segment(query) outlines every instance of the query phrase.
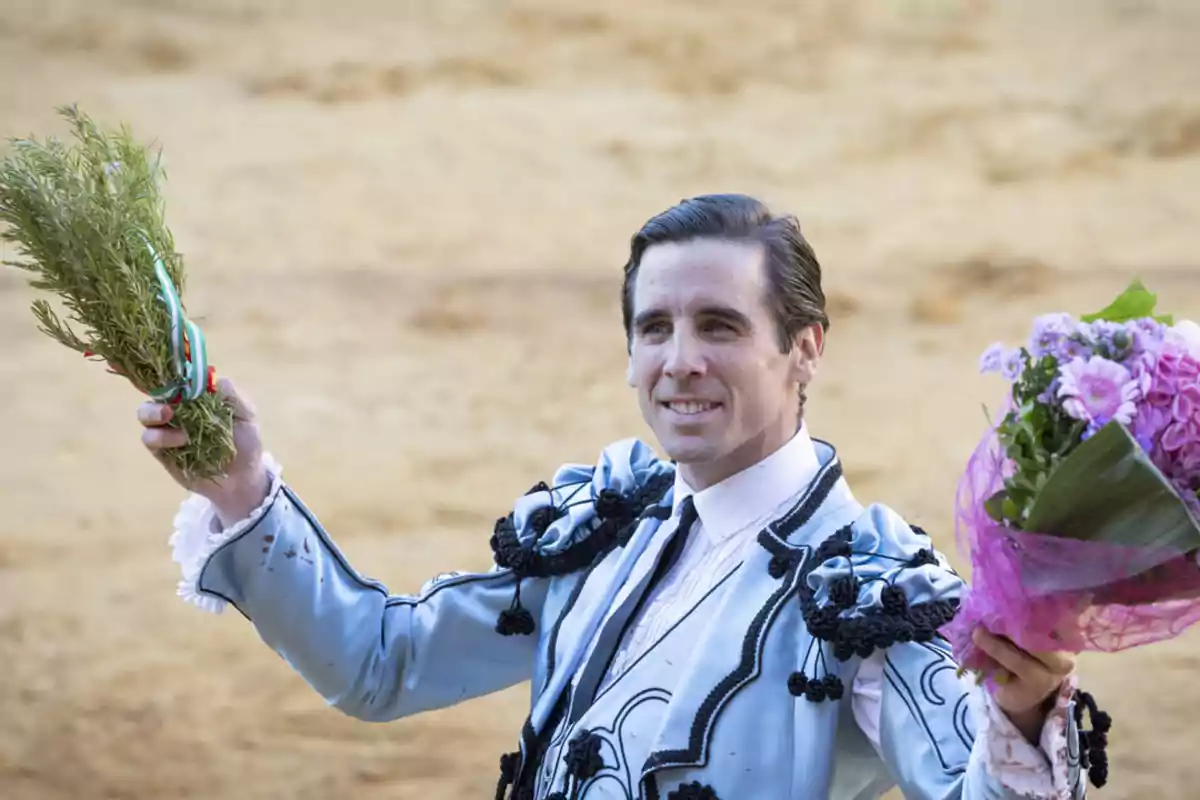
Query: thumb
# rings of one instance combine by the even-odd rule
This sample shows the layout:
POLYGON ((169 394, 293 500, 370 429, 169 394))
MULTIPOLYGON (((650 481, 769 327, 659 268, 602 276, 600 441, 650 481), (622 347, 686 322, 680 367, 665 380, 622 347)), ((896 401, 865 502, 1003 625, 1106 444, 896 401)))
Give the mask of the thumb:
POLYGON ((252 402, 238 390, 235 384, 229 378, 219 378, 217 384, 218 393, 232 406, 234 413, 234 419, 238 421, 251 422, 256 419, 256 411, 252 402))

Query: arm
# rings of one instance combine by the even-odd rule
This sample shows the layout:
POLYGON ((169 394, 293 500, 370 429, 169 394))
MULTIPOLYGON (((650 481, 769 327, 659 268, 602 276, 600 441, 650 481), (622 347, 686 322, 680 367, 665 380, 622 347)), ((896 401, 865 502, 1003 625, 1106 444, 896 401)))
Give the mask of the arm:
POLYGON ((360 576, 350 565, 312 513, 282 480, 278 466, 270 465, 271 487, 261 505, 242 520, 222 530, 211 502, 196 494, 188 498, 177 517, 173 553, 183 572, 179 595, 203 608, 218 612, 230 603, 253 623, 261 637, 331 704, 350 715, 369 720, 388 720, 442 707, 511 686, 534 676, 547 596, 555 577, 584 571, 606 547, 615 546, 621 526, 631 524, 654 493, 671 475, 671 468, 634 439, 606 447, 595 466, 565 465, 556 472, 553 486, 539 484, 515 502, 512 512, 498 520, 491 541, 495 565, 489 572, 440 575, 413 596, 391 595, 383 585, 360 576))
POLYGON ((829 642, 835 655, 862 659, 854 678, 852 706, 856 722, 870 740, 905 796, 914 800, 1082 800, 1085 791, 1080 754, 1080 736, 1074 715, 1075 679, 1071 674, 1053 698, 1037 745, 1031 743, 996 704, 990 692, 959 672, 949 646, 936 632, 952 618, 965 584, 932 548, 929 539, 886 508, 874 506, 853 525, 820 547, 809 583, 813 590, 813 609, 835 611, 844 622, 836 627, 817 625, 817 634, 829 642))
POLYGON ((855 682, 855 717, 885 762, 905 797, 974 800, 1082 800, 1087 793, 1078 754, 1078 731, 1073 717, 1075 685, 1074 675, 1066 681, 1054 697, 1037 745, 1031 743, 1013 724, 988 693, 968 676, 957 677, 957 666, 946 642, 940 638, 924 643, 899 643, 870 657, 855 682))
MULTIPOLYGON (((210 503, 198 495, 190 496, 177 515, 173 555, 184 571, 178 594, 202 608, 218 613, 229 603, 250 620, 265 643, 293 667, 327 702, 350 715, 372 721, 388 720, 446 706, 519 683, 530 677, 535 660, 536 636, 499 634, 496 629, 498 617, 512 605, 518 578, 508 568, 473 574, 449 574, 430 581, 416 595, 396 595, 356 572, 318 521, 272 468, 272 486, 260 508, 223 530, 210 503)), ((546 595, 546 580, 524 580, 521 587, 520 602, 536 619, 546 595)))

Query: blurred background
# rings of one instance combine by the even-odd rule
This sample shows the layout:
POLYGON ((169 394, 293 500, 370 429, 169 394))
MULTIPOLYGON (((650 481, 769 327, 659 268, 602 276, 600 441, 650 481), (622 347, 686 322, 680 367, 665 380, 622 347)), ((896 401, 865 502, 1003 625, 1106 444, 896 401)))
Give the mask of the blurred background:
MULTIPOLYGON (((992 341, 1020 342, 1034 313, 1097 310, 1139 274, 1175 314, 1200 317, 1200 3, 1190 0, 606 0, 204 0, 3 0, 0 4, 0 136, 62 134, 53 106, 74 101, 104 125, 125 124, 166 158, 167 219, 188 267, 187 305, 210 339, 210 357, 253 398, 284 473, 360 571, 406 593, 442 570, 485 568, 492 522, 522 493, 565 461, 591 463, 606 442, 646 432, 627 387, 617 291, 629 237, 646 218, 693 193, 744 190, 799 216, 823 263, 833 325, 808 416, 814 434, 837 444, 861 500, 887 502, 932 533, 958 567, 951 514, 955 481, 1003 388, 977 373, 977 357, 992 341)), ((182 493, 141 449, 133 389, 37 331, 23 272, 2 269, 0 292, 0 798, 476 798, 494 793, 499 753, 513 749, 529 703, 526 685, 464 706, 386 725, 359 723, 326 708, 235 612, 213 617, 180 602, 167 541, 182 493)), ((1166 645, 1082 659, 1085 684, 1115 717, 1109 799, 1196 797, 1200 639, 1191 632, 1166 645)))

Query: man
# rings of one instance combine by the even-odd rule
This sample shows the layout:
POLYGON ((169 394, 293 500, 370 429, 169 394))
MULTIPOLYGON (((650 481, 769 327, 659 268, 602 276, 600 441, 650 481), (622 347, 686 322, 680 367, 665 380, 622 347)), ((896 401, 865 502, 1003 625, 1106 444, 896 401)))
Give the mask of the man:
MULTIPOLYGON (((238 410, 238 457, 221 483, 195 484, 176 521, 175 556, 184 571, 180 594, 213 611, 231 602, 328 703, 355 717, 384 721, 446 706, 531 679, 534 699, 516 751, 503 757, 497 796, 543 800, 869 798, 898 785, 907 798, 1083 798, 1085 791, 1075 707, 1080 699, 1069 654, 1029 654, 982 631, 976 641, 995 660, 995 693, 960 675, 938 628, 952 617, 964 585, 922 533, 886 507, 857 504, 831 445, 812 438, 803 420, 804 390, 815 377, 828 327, 818 262, 795 222, 740 194, 689 199, 653 218, 633 237, 622 298, 629 357, 628 381, 668 461, 634 439, 611 444, 593 466, 566 466, 518 500, 490 537, 496 567, 485 573, 439 575, 414 596, 395 596, 355 572, 261 447, 251 412, 228 383, 223 386, 238 410)), ((166 405, 144 404, 139 411, 146 445, 156 452, 185 443, 166 405)), ((1103 753, 1093 746, 1096 781, 1102 780, 1103 753)))

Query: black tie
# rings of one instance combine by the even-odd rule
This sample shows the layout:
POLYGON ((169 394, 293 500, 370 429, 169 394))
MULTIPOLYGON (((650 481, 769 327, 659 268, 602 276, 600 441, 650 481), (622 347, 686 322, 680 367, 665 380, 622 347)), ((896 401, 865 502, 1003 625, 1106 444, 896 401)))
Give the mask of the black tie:
POLYGON ((669 571, 679 558, 688 536, 698 517, 692 496, 688 496, 680 503, 680 522, 667 543, 660 552, 655 568, 646 573, 620 607, 609 619, 600 632, 598 642, 578 683, 569 721, 572 725, 582 716, 594 701, 596 691, 631 620, 635 619, 651 590, 669 571))

